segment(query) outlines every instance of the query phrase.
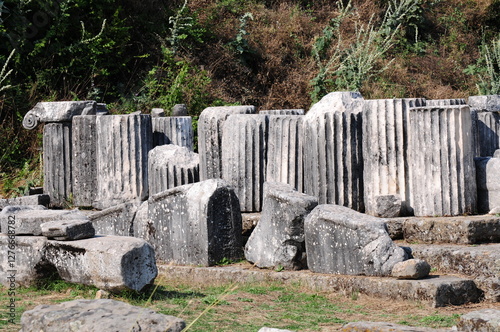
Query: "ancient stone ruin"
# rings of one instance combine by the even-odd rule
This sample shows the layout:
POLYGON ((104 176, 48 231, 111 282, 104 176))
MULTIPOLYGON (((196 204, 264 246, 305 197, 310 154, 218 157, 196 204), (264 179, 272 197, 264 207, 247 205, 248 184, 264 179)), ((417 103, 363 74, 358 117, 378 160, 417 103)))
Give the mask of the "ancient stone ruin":
MULTIPOLYGON (((357 291, 380 297, 414 299, 436 306, 482 301, 500 301, 500 149, 500 96, 472 96, 467 99, 427 100, 423 98, 368 100, 355 92, 332 92, 306 111, 297 109, 259 111, 252 105, 205 108, 198 120, 198 153, 194 152, 192 122, 185 105, 177 105, 170 117, 161 109, 153 109, 150 114, 109 115, 104 105, 92 101, 40 103, 26 115, 23 124, 27 130, 43 123, 44 192, 40 194, 0 201, 0 248, 8 247, 9 235, 16 236, 20 269, 16 281, 22 285, 31 285, 48 272, 57 272, 62 279, 114 291, 127 288, 137 290, 152 282, 157 274, 157 260, 164 275, 202 282, 213 275, 220 279, 259 280, 260 274, 243 267, 215 267, 219 262, 244 259, 267 272, 262 280, 298 281, 315 288, 346 292, 357 291), (16 221, 15 233, 9 232, 9 220, 16 221), (284 278, 273 269, 291 274, 284 278), (241 235, 251 233, 246 243, 241 235)), ((8 267, 4 249, 0 253, 0 276, 5 280, 8 267)), ((75 308, 94 307, 93 303, 76 303, 75 308)), ((470 316, 462 325, 472 324, 470 316)))

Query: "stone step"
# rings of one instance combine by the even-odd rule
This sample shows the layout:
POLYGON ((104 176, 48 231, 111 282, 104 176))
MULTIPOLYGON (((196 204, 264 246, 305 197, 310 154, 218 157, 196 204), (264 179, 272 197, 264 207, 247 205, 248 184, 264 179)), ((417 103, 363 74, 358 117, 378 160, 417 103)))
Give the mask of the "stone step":
POLYGON ((197 282, 206 284, 235 283, 251 283, 267 281, 276 281, 286 283, 298 283, 312 289, 320 291, 339 292, 350 294, 357 292, 371 296, 387 298, 420 301, 432 307, 440 307, 448 305, 460 305, 472 302, 479 302, 482 294, 477 288, 474 281, 454 276, 440 275, 431 276, 427 279, 415 280, 403 280, 392 278, 357 276, 334 275, 314 273, 306 270, 298 271, 284 271, 278 272, 270 270, 260 270, 247 263, 235 265, 208 267, 176 266, 163 264, 158 266, 159 272, 166 281, 182 280, 188 282, 197 282))
POLYGON ((410 217, 394 218, 386 220, 391 238, 396 239, 404 239, 408 242, 437 243, 469 244, 486 243, 493 243, 500 242, 500 217, 489 215, 476 215, 472 216, 436 217, 410 217))
POLYGON ((426 261, 440 273, 461 274, 473 278, 479 289, 483 291, 486 300, 491 301, 500 302, 500 244, 490 244, 466 246, 467 245, 443 245, 421 244, 409 244, 397 243, 401 245, 407 245, 411 247, 413 256, 426 261))

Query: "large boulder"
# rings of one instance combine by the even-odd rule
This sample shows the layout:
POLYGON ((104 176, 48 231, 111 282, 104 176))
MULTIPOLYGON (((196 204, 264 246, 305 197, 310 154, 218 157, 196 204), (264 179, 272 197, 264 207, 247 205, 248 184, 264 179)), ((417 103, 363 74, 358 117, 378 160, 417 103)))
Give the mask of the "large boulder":
POLYGON ((403 249, 394 244, 390 238, 384 220, 363 214, 342 206, 332 205, 318 205, 306 218, 304 224, 308 268, 313 272, 354 275, 389 276, 395 264, 407 259, 407 255, 403 249))
POLYGON ((105 331, 137 331, 160 332, 175 332, 182 331, 185 327, 185 322, 178 318, 171 316, 160 314, 148 309, 135 306, 122 302, 110 299, 88 300, 82 300, 81 299, 52 305, 40 305, 31 310, 24 312, 21 318, 21 328, 20 332, 49 332, 72 331, 86 332, 105 331))
POLYGON ((245 258, 249 261, 255 263, 257 267, 267 268, 271 268, 280 266, 286 269, 295 269, 305 267, 304 218, 309 213, 316 207, 318 203, 316 198, 296 191, 289 185, 281 183, 267 182, 264 187, 264 199, 261 219, 252 233, 245 247, 245 258))

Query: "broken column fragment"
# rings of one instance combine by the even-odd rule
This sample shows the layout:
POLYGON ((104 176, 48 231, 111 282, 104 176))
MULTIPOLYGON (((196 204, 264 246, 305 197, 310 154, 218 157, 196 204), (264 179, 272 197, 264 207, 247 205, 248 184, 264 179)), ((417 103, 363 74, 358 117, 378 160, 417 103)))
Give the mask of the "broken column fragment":
POLYGON ((303 127, 302 116, 295 116, 279 115, 279 116, 269 116, 269 126, 266 173, 266 181, 287 183, 300 192, 303 192, 303 149, 302 145, 303 135, 303 127))
POLYGON ((298 269, 306 267, 305 257, 304 218, 318 204, 316 198, 296 191, 289 185, 282 183, 266 182, 264 192, 264 201, 262 210, 261 219, 252 233, 245 247, 245 258, 259 267, 264 268, 272 268, 281 266, 286 269, 298 269))
POLYGON ((222 145, 223 127, 224 123, 229 116, 233 114, 252 114, 256 113, 256 106, 224 106, 222 107, 209 107, 203 110, 198 121, 198 146, 200 157, 200 179, 205 180, 215 178, 222 178, 222 166, 221 162, 222 154, 222 145))
POLYGON ((26 114, 23 120, 23 127, 30 130, 37 127, 40 122, 44 123, 55 122, 70 122, 73 116, 78 115, 91 115, 96 114, 97 104, 95 101, 60 101, 56 102, 40 102, 35 105, 33 109, 26 114))
POLYGON ((153 139, 153 146, 158 146, 166 144, 172 144, 185 147, 192 151, 193 149, 193 135, 192 120, 190 116, 179 116, 175 117, 152 117, 153 139))
POLYGON ((49 240, 46 245, 45 252, 45 259, 56 268, 60 277, 69 282, 90 285, 113 292, 128 289, 139 291, 152 282, 157 275, 154 250, 146 241, 137 238, 118 236, 99 236, 94 238, 72 241, 57 241, 49 240))
POLYGON ((304 193, 318 197, 320 203, 336 204, 346 206, 359 211, 364 211, 363 182, 362 133, 362 107, 364 100, 358 92, 334 92, 327 95, 314 105, 304 117, 304 193))
POLYGON ((407 255, 403 249, 394 244, 390 238, 383 220, 375 217, 363 214, 342 206, 334 205, 319 205, 305 218, 304 227, 308 267, 312 272, 337 274, 379 276, 390 276, 394 265, 407 259, 407 255))
POLYGON ((92 222, 96 231, 96 234, 103 235, 133 236, 133 221, 139 205, 136 201, 129 203, 124 203, 104 209, 104 210, 91 213, 88 217, 92 222))
POLYGON ((363 155, 364 167, 363 174, 365 210, 367 214, 381 216, 377 210, 377 198, 386 195, 399 195, 401 202, 401 214, 407 215, 412 213, 409 192, 410 170, 408 166, 408 111, 410 107, 424 105, 425 99, 409 98, 407 99, 391 99, 365 100, 363 107, 363 155))
POLYGON ((60 241, 78 240, 81 239, 91 238, 95 236, 95 230, 90 220, 80 219, 73 220, 60 220, 47 222, 40 225, 41 231, 43 236, 60 241))
POLYGON ((263 110, 259 111, 259 114, 270 115, 303 115, 305 114, 305 110, 303 109, 277 109, 275 110, 263 110))
POLYGON ((73 117, 72 126, 72 172, 73 204, 76 206, 83 206, 90 207, 96 198, 97 190, 97 137, 96 126, 97 116, 91 115, 85 116, 77 116, 73 117))
POLYGON ((98 116, 96 124, 98 141, 97 148, 97 198, 92 206, 102 209, 126 202, 146 200, 148 193, 148 153, 152 146, 152 128, 150 115, 135 114, 137 115, 122 115, 98 116))
POLYGON ((50 197, 50 205, 57 207, 66 207, 72 195, 72 178, 73 174, 72 169, 72 123, 49 123, 44 126, 43 135, 43 157, 44 179, 44 190, 50 197))
POLYGON ((471 119, 468 105, 457 106, 424 107, 410 108, 409 131, 411 135, 409 164, 412 170, 412 178, 410 191, 411 201, 415 216, 432 216, 457 215, 476 212, 476 177, 472 151, 471 119))
POLYGON ((150 196, 172 188, 186 184, 199 182, 199 155, 184 147, 173 145, 163 145, 156 147, 149 152, 148 161, 148 179, 150 196))
POLYGON ((215 264, 223 259, 240 259, 242 255, 241 241, 242 225, 238 199, 234 192, 227 183, 219 179, 212 179, 196 183, 177 187, 152 196, 148 201, 148 218, 136 218, 136 223, 145 221, 146 225, 136 225, 139 234, 144 234, 144 239, 151 243, 155 250, 158 260, 184 265, 198 265, 209 266, 215 264))
POLYGON ((474 149, 475 157, 489 157, 493 155, 494 151, 500 147, 500 95, 486 95, 482 96, 470 96, 468 100, 470 108, 472 120, 472 124, 474 144, 474 149))
POLYGON ((430 99, 425 100, 424 105, 427 106, 442 106, 461 105, 466 105, 465 99, 457 98, 455 99, 430 99))
POLYGON ((222 144, 222 178, 230 184, 234 188, 239 200, 242 212, 253 212, 260 211, 262 206, 263 184, 266 180, 267 150, 267 145, 269 125, 269 116, 265 115, 238 115, 229 116, 225 122, 223 131, 222 144))

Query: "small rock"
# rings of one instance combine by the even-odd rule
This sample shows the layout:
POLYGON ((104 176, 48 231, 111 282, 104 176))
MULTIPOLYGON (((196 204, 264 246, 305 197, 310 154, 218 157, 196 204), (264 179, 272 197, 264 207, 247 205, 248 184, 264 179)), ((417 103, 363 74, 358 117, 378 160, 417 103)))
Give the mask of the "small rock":
POLYGON ((262 327, 258 332, 294 332, 290 330, 289 330, 273 328, 266 327, 262 327))
POLYGON ((405 261, 401 262, 395 264, 392 270, 392 276, 397 278, 404 279, 422 279, 428 276, 430 272, 431 267, 426 261, 418 259, 410 259, 405 261))
POLYGON ((110 292, 103 290, 98 290, 96 293, 95 299, 109 299, 111 295, 110 292))
POLYGON ((500 332, 500 310, 492 309, 484 309, 481 310, 470 312, 462 316, 457 326, 458 331, 469 332, 500 332))
POLYGON ((380 195, 376 196, 375 201, 375 216, 385 218, 392 218, 397 217, 400 215, 402 203, 401 196, 396 194, 394 195, 380 195))
POLYGON ((95 230, 90 220, 80 219, 74 220, 62 220, 47 222, 40 225, 42 235, 48 238, 52 238, 56 240, 62 241, 84 239, 88 238, 92 238, 95 234, 95 230))
POLYGON ((172 110, 172 116, 187 116, 188 114, 187 106, 184 104, 175 104, 172 110))
POLYGON ((153 108, 151 111, 151 117, 164 117, 165 115, 164 109, 160 108, 153 108))
POLYGON ((349 323, 343 326, 339 331, 362 332, 370 331, 373 332, 392 332, 396 331, 403 332, 432 332, 451 331, 448 329, 435 329, 427 327, 416 327, 396 324, 392 323, 384 322, 369 322, 361 321, 359 322, 355 322, 349 323))

